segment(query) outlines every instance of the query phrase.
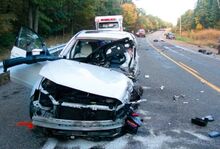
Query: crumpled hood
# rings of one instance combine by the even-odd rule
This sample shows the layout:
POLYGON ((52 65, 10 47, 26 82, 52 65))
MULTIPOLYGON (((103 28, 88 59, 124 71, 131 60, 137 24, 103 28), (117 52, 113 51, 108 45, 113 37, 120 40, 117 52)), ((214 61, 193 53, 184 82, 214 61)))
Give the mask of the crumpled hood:
POLYGON ((40 74, 42 76, 60 85, 66 86, 75 89, 91 93, 98 95, 114 98, 118 99, 122 102, 124 102, 124 98, 128 89, 131 90, 131 89, 133 85, 132 81, 123 74, 109 69, 89 64, 82 63, 71 60, 68 60, 62 59, 60 60, 54 61, 47 64, 41 69, 40 74))

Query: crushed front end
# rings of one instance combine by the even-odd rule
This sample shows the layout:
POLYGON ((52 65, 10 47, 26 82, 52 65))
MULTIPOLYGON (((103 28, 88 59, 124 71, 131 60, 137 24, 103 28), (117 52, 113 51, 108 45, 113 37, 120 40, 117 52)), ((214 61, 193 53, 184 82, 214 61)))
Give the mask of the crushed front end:
POLYGON ((61 134, 67 135, 82 136, 115 136, 119 134, 125 124, 125 120, 127 117, 129 111, 130 105, 126 103, 130 101, 130 91, 128 89, 123 101, 113 98, 98 95, 78 90, 58 84, 53 82, 48 79, 43 79, 40 86, 38 90, 35 90, 34 96, 32 96, 30 107, 30 115, 32 119, 34 125, 49 129, 56 133, 61 134))

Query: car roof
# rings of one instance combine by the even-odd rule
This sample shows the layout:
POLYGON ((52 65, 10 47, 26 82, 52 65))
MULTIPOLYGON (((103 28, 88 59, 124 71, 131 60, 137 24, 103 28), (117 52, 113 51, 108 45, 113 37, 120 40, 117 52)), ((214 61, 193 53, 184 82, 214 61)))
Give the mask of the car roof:
POLYGON ((131 33, 130 33, 123 31, 117 31, 107 30, 103 31, 97 30, 84 30, 80 32, 76 37, 78 39, 108 39, 115 40, 124 38, 129 37, 131 40, 132 38, 132 37, 131 33))

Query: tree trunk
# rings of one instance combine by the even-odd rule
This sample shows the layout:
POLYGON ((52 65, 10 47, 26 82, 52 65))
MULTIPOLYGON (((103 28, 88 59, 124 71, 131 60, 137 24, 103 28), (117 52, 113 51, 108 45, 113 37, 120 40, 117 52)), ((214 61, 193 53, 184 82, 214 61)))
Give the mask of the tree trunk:
POLYGON ((33 29, 33 7, 30 1, 29 2, 29 7, 28 14, 29 12, 28 20, 29 28, 33 29))
POLYGON ((35 11, 34 15, 35 13, 34 22, 34 31, 37 32, 38 32, 39 16, 39 6, 37 6, 35 7, 35 11))

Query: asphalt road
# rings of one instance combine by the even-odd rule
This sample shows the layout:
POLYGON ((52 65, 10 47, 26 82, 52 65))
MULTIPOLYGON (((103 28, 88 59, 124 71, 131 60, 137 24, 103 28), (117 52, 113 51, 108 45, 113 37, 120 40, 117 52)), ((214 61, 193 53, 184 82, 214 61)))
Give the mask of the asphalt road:
POLYGON ((30 148, 36 149, 40 148, 73 149, 86 149, 90 148, 103 149, 135 149, 166 149, 170 148, 181 149, 189 148, 196 149, 205 149, 209 148, 214 149, 220 148, 220 137, 216 138, 209 138, 207 133, 213 130, 220 131, 220 93, 219 89, 220 85, 220 60, 213 55, 208 56, 201 54, 196 51, 175 45, 170 44, 166 41, 153 42, 154 39, 160 39, 163 32, 156 32, 144 38, 138 38, 140 61, 140 67, 141 73, 139 77, 138 83, 142 85, 144 89, 143 99, 146 99, 146 102, 142 103, 138 111, 143 116, 144 124, 139 130, 136 135, 127 134, 113 140, 94 141, 82 139, 65 140, 61 140, 54 138, 47 138, 42 135, 36 130, 31 130, 25 127, 15 125, 19 122, 29 121, 28 112, 29 97, 30 89, 12 82, 0 87, 0 123, 0 148, 8 149, 15 148, 29 149, 30 148), (206 127, 202 127, 191 124, 191 118, 198 117, 202 117, 207 115, 212 115, 216 121, 210 122, 206 127), (172 99, 175 95, 175 100, 172 99))

